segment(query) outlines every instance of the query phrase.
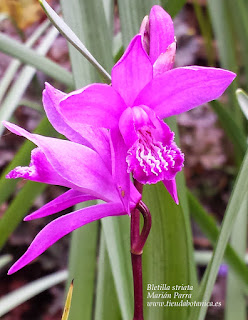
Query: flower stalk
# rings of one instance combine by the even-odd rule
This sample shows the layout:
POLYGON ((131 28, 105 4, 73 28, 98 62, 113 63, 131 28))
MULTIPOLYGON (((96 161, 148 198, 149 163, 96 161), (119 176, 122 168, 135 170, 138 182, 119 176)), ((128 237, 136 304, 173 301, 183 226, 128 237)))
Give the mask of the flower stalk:
POLYGON ((143 320, 143 296, 142 273, 142 257, 143 249, 151 228, 151 216, 149 211, 145 204, 141 200, 133 210, 131 214, 131 252, 133 275, 134 297, 134 316, 133 320, 143 320), (143 229, 140 234, 140 213, 142 214, 144 221, 143 229))

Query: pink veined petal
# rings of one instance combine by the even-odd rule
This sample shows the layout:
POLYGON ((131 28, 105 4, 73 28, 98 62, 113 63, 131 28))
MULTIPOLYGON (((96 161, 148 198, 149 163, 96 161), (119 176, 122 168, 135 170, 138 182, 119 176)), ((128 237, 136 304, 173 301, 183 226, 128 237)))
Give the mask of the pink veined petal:
POLYGON ((70 140, 87 146, 94 149, 102 158, 107 166, 110 158, 110 153, 109 134, 106 129, 98 128, 94 128, 90 126, 82 126, 84 125, 77 126, 77 130, 75 130, 68 125, 65 121, 63 117, 58 110, 58 107, 61 100, 66 97, 66 94, 54 88, 50 84, 46 83, 46 88, 43 92, 43 102, 45 110, 49 120, 55 129, 59 132, 64 135, 70 140))
POLYGON ((160 55, 162 53, 166 52, 168 47, 174 40, 174 31, 173 22, 170 16, 164 9, 157 5, 152 7, 150 12, 149 19, 150 42, 150 50, 149 55, 152 63, 154 63, 160 55))
POLYGON ((58 218, 50 223, 44 228, 40 231, 31 244, 28 249, 24 254, 9 270, 8 274, 12 274, 25 266, 40 255, 52 245, 61 238, 78 228, 83 226, 89 223, 103 218, 109 216, 115 216, 122 215, 126 214, 121 203, 109 203, 105 204, 100 204, 93 206, 81 209, 71 213, 58 218))
POLYGON ((171 179, 173 180, 163 180, 163 182, 167 190, 170 194, 177 205, 179 204, 179 201, 177 192, 176 179, 171 179))
POLYGON ((175 57, 176 51, 176 42, 174 42, 170 45, 169 45, 166 51, 166 52, 160 54, 160 55, 153 65, 153 76, 156 77, 161 75, 165 72, 172 69, 174 64, 175 57))
POLYGON ((80 90, 75 91, 69 94, 63 99, 61 101, 58 108, 61 114, 64 118, 67 124, 78 132, 83 125, 91 125, 95 127, 99 127, 111 129, 112 128, 117 128, 120 115, 126 107, 125 103, 119 94, 111 86, 104 84, 97 83, 88 86, 80 90))
POLYGON ((66 95, 66 94, 56 89, 48 83, 45 83, 45 88, 43 91, 43 103, 46 114, 50 122, 57 131, 62 134, 70 140, 79 143, 86 145, 90 147, 90 144, 78 133, 69 126, 64 120, 60 114, 57 110, 59 103, 66 95))
POLYGON ((193 66, 189 67, 177 68, 166 72, 160 76, 155 78, 141 91, 134 104, 137 105, 146 105, 154 110, 159 117, 163 118, 182 113, 207 102, 218 98, 227 88, 236 76, 233 72, 221 69, 193 66))
POLYGON ((82 192, 75 190, 72 189, 59 196, 53 200, 49 202, 39 209, 30 214, 24 218, 24 221, 27 221, 48 216, 66 209, 79 203, 80 203, 91 200, 95 200, 96 198, 90 195, 84 194, 82 192))
POLYGON ((129 215, 130 212, 130 177, 127 171, 127 165, 126 158, 127 148, 121 135, 119 130, 111 130, 111 140, 112 164, 112 170, 113 178, 115 182, 118 193, 123 204, 125 209, 126 209, 129 215))
POLYGON ((118 91, 124 100, 128 107, 132 106, 134 100, 140 91, 152 78, 152 65, 149 58, 142 45, 141 35, 136 35, 131 41, 129 45, 121 59, 116 63, 112 70, 112 85, 115 90, 118 91))
POLYGON ((128 148, 133 145, 138 138, 136 130, 134 123, 134 115, 133 108, 128 107, 122 114, 119 123, 119 128, 126 145, 127 145, 128 148))
POLYGON ((44 153, 38 148, 34 148, 31 153, 31 158, 30 165, 25 167, 18 166, 11 171, 6 175, 6 178, 11 179, 22 178, 28 180, 49 184, 64 186, 71 188, 75 185, 66 180, 54 170, 54 169, 48 161, 44 153))
POLYGON ((45 155, 48 161, 57 173, 63 177, 66 180, 74 185, 83 192, 97 197, 100 199, 107 201, 116 201, 119 197, 110 171, 106 167, 99 155, 93 150, 85 146, 69 141, 41 136, 36 134, 32 134, 21 128, 13 124, 3 121, 3 124, 12 132, 18 135, 22 135, 37 145, 45 155))

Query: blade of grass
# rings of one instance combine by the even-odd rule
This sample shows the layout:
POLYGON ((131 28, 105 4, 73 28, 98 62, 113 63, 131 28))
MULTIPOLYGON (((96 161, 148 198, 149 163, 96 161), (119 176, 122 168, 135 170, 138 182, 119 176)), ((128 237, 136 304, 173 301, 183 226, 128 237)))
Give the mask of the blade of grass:
MULTIPOLYGON (((214 247, 216 243, 219 235, 219 230, 214 219, 208 214, 198 201, 192 194, 189 190, 187 194, 188 196, 189 206, 192 218, 197 223, 201 230, 211 242, 214 247)), ((248 292, 248 270, 246 264, 240 258, 237 254, 235 250, 228 244, 226 248, 224 257, 226 262, 231 269, 242 282, 242 286, 244 291, 248 292)))
MULTIPOLYGON (((35 68, 28 66, 24 66, 17 79, 9 91, 8 94, 4 100, 1 105, 0 114, 0 137, 4 130, 4 127, 1 122, 4 120, 9 120, 18 105, 20 100, 31 81, 36 71, 35 68)), ((53 28, 49 31, 44 39, 37 49, 37 53, 45 55, 49 49, 52 45, 54 41, 58 34, 58 31, 52 27, 53 28)))
POLYGON ((161 0, 161 4, 169 14, 173 17, 180 11, 186 2, 186 0, 179 0, 175 1, 167 0, 161 0))
POLYGON ((102 225, 105 239, 113 275, 114 279, 115 286, 118 297, 123 320, 128 320, 132 318, 133 308, 133 302, 132 279, 131 261, 130 254, 130 236, 129 238, 130 220, 128 216, 122 216, 124 217, 106 218, 101 221, 102 225))
POLYGON ((85 46, 76 35, 69 27, 56 13, 48 4, 45 0, 40 0, 40 4, 41 4, 45 12, 52 23, 67 40, 86 58, 98 71, 104 78, 108 82, 112 81, 110 76, 107 72, 92 55, 85 46))
POLYGON ((248 96, 242 89, 238 89, 237 91, 236 89, 236 95, 241 109, 247 120, 248 120, 248 96))
POLYGON ((113 37, 114 29, 114 24, 113 26, 114 20, 114 1, 112 0, 102 0, 106 19, 106 21, 109 27, 109 33, 111 38, 113 37))
POLYGON ((246 4, 244 0, 240 0, 235 3, 231 0, 227 0, 225 4, 227 8, 228 12, 230 12, 230 13, 232 20, 232 29, 234 29, 235 33, 236 46, 238 46, 239 52, 240 53, 237 59, 237 65, 242 68, 243 65, 244 67, 245 72, 243 74, 246 80, 246 90, 248 87, 248 62, 247 58, 248 46, 248 32, 247 13, 247 9, 246 4))
POLYGON ((45 112, 43 108, 42 103, 39 103, 35 101, 33 101, 26 99, 21 99, 19 102, 19 106, 24 106, 30 108, 39 112, 44 115, 45 115, 45 112))
POLYGON ((118 2, 118 6, 120 18, 122 33, 122 35, 124 47, 127 47, 132 37, 139 32, 140 26, 141 23, 144 17, 144 16, 149 15, 149 12, 152 6, 156 4, 159 4, 159 0, 138 0, 134 1, 132 0, 128 0, 124 1, 120 0, 116 2, 118 2))
POLYGON ((120 320, 122 319, 118 302, 112 274, 108 254, 106 249, 106 245, 104 237, 103 232, 101 232, 101 236, 99 253, 98 270, 96 293, 95 318, 94 316, 95 320, 101 319, 116 320, 120 320))
MULTIPOLYGON (((20 67, 21 63, 19 60, 13 60, 9 65, 4 75, 1 80, 0 85, 0 101, 1 101, 14 77, 15 77, 19 67, 20 67)), ((40 37, 46 30, 49 26, 50 22, 48 21, 44 21, 34 32, 26 42, 24 45, 29 48, 31 48, 40 37)))
POLYGON ((214 53, 212 43, 212 39, 211 28, 209 18, 209 16, 204 14, 203 9, 201 5, 198 1, 199 0, 193 0, 193 3, 194 9, 201 32, 202 35, 204 40, 205 47, 208 63, 209 66, 214 66, 214 53))
MULTIPOLYGON (((244 294, 242 290, 242 283, 231 270, 228 272, 227 285, 226 303, 225 314, 225 320, 231 320, 235 319, 242 320, 246 320, 246 300, 244 294)), ((248 203, 246 198, 241 205, 233 230, 231 237, 231 243, 233 247, 239 255, 241 259, 244 259, 246 251, 247 231, 247 225, 248 203)))
MULTIPOLYGON (((94 296, 94 292, 96 264, 97 243, 99 224, 98 222, 94 222, 82 228, 74 231, 72 237, 70 249, 69 266, 69 275, 68 279, 69 283, 74 279, 74 293, 69 316, 69 320, 81 320, 83 315, 83 320, 91 320, 93 316, 94 296)), ((77 205, 77 209, 81 208, 77 205)))
MULTIPOLYGON (((217 0, 219 1, 212 0, 208 0, 207 3, 210 16, 212 23, 217 44, 219 53, 221 66, 226 69, 230 70, 238 74, 238 66, 236 58, 235 45, 235 40, 233 32, 233 24, 225 0, 217 0)), ((235 95, 235 91, 237 88, 237 79, 229 87, 228 91, 229 95, 229 99, 230 111, 237 124, 241 128, 243 128, 242 123, 242 116, 238 107, 237 106, 237 101, 235 95)))
POLYGON ((221 125, 225 131, 226 134, 230 139, 235 147, 235 151, 236 155, 239 159, 240 164, 241 163, 247 149, 247 142, 246 137, 243 131, 238 125, 236 121, 234 119, 221 103, 218 101, 212 101, 210 104, 213 110, 214 110, 218 117, 219 121, 221 125))
MULTIPOLYGON (((248 151, 245 157, 234 187, 233 192, 228 205, 222 224, 218 240, 211 260, 205 272, 205 274, 200 286, 197 301, 209 301, 220 265, 223 258, 224 253, 238 212, 243 200, 247 198, 248 181, 247 177, 248 171, 248 151)), ((207 306, 202 306, 193 310, 192 311, 191 320, 204 320, 207 310, 207 306)))
POLYGON ((13 259, 11 255, 7 254, 0 256, 0 270, 4 267, 13 259))
POLYGON ((44 291, 66 280, 68 276, 68 271, 60 271, 32 282, 31 283, 20 288, 1 298, 0 301, 0 316, 2 316, 16 307, 35 296, 44 291))
POLYGON ((64 308, 62 318, 62 320, 68 320, 68 318, 70 311, 71 304, 73 291, 73 281, 72 279, 68 292, 64 308))
MULTIPOLYGON (((41 71, 60 82, 61 82, 70 87, 73 87, 72 77, 71 73, 64 69, 54 62, 47 58, 42 55, 39 51, 37 52, 14 40, 10 38, 2 33, 0 33, 0 51, 21 61, 26 64, 30 65, 36 69, 41 71)), ((53 32, 55 31, 50 31, 53 32)))
POLYGON ((44 191, 47 185, 39 183, 28 181, 12 201, 5 212, 0 221, 0 249, 4 245, 7 240, 9 236, 15 229, 32 206, 35 199, 40 193, 44 191))

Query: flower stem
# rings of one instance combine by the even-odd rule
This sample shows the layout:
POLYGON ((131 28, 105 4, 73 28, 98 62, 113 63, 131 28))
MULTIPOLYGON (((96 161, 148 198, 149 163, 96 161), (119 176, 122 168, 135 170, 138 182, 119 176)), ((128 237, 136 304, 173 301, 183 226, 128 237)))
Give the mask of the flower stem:
POLYGON ((137 243, 139 236, 140 215, 139 210, 135 209, 134 210, 131 215, 131 254, 132 264, 133 276, 134 298, 134 316, 133 320, 143 320, 143 296, 142 275, 142 254, 136 253, 133 252, 133 246, 137 243))
POLYGON ((131 253, 133 273, 134 297, 134 316, 133 320, 143 320, 143 297, 142 274, 142 254, 144 246, 150 231, 151 225, 151 216, 149 211, 145 204, 141 200, 131 214, 131 253), (140 213, 142 214, 144 219, 144 223, 143 228, 140 235, 140 213))

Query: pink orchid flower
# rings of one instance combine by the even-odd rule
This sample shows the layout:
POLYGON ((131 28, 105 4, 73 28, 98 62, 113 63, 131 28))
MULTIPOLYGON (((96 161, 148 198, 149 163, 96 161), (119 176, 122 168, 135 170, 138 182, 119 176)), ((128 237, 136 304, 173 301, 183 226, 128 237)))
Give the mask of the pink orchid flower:
MULTIPOLYGON (((6 178, 23 178, 29 180, 68 187, 69 190, 31 214, 24 219, 26 221, 47 216, 58 212, 80 203, 90 200, 100 199, 106 202, 78 210, 60 217, 50 223, 40 231, 24 254, 10 269, 8 274, 12 274, 22 268, 41 254, 49 247, 65 235, 82 226, 99 219, 109 216, 115 216, 128 214, 130 212, 123 205, 123 199, 118 191, 118 180, 113 180, 111 157, 111 142, 108 131, 99 129, 85 128, 84 137, 82 137, 65 123, 57 112, 55 108, 51 108, 47 113, 51 123, 56 117, 56 126, 71 141, 41 136, 42 135, 32 134, 21 128, 8 122, 4 122, 5 127, 14 133, 25 137, 38 146, 31 152, 31 161, 29 167, 17 167, 8 174, 6 178)), ((130 181, 130 187, 129 204, 131 211, 140 200, 141 196, 130 181)), ((53 89, 48 85, 43 97, 46 105, 56 105, 56 99, 51 101, 48 92, 53 89)), ((52 95, 54 99, 58 93, 56 90, 56 95, 52 95)))
MULTIPOLYGON (((221 69, 196 66, 191 66, 172 69, 175 51, 175 43, 173 23, 169 15, 160 6, 153 6, 148 21, 146 19, 141 27, 141 34, 136 35, 132 40, 121 59, 116 63, 112 70, 112 86, 96 83, 65 95, 56 106, 57 110, 66 123, 77 132, 83 134, 83 126, 88 125, 98 128, 104 128, 109 129, 112 138, 115 157, 116 161, 115 174, 122 174, 119 192, 127 191, 129 187, 129 172, 139 182, 143 184, 150 184, 162 181, 176 203, 178 203, 178 199, 175 179, 176 173, 180 171, 183 166, 184 156, 174 141, 174 134, 161 119, 182 113, 219 97, 235 78, 235 74, 229 71, 221 69)), ((125 202, 129 201, 126 196, 125 202)))
POLYGON ((174 141, 174 134, 162 119, 188 110, 219 97, 233 80, 236 74, 226 70, 193 66, 170 70, 173 66, 175 51, 174 29, 170 16, 158 6, 154 6, 151 11, 149 20, 144 22, 140 34, 135 36, 122 57, 112 70, 112 85, 95 83, 67 95, 47 84, 43 94, 43 104, 49 120, 57 131, 67 137, 70 141, 45 137, 30 133, 15 125, 5 122, 5 126, 14 133, 26 137, 39 147, 33 150, 29 167, 17 167, 8 174, 8 178, 23 178, 35 181, 65 186, 71 189, 24 219, 29 220, 43 217, 60 211, 80 202, 95 199, 103 199, 106 203, 79 210, 63 216, 48 224, 36 237, 26 252, 10 269, 9 274, 15 272, 37 257, 56 241, 70 232, 88 223, 107 216, 127 214, 135 207, 141 197, 130 181, 130 172, 139 183, 148 184, 162 181, 176 203, 178 203, 175 176, 182 169, 184 157, 174 141))

